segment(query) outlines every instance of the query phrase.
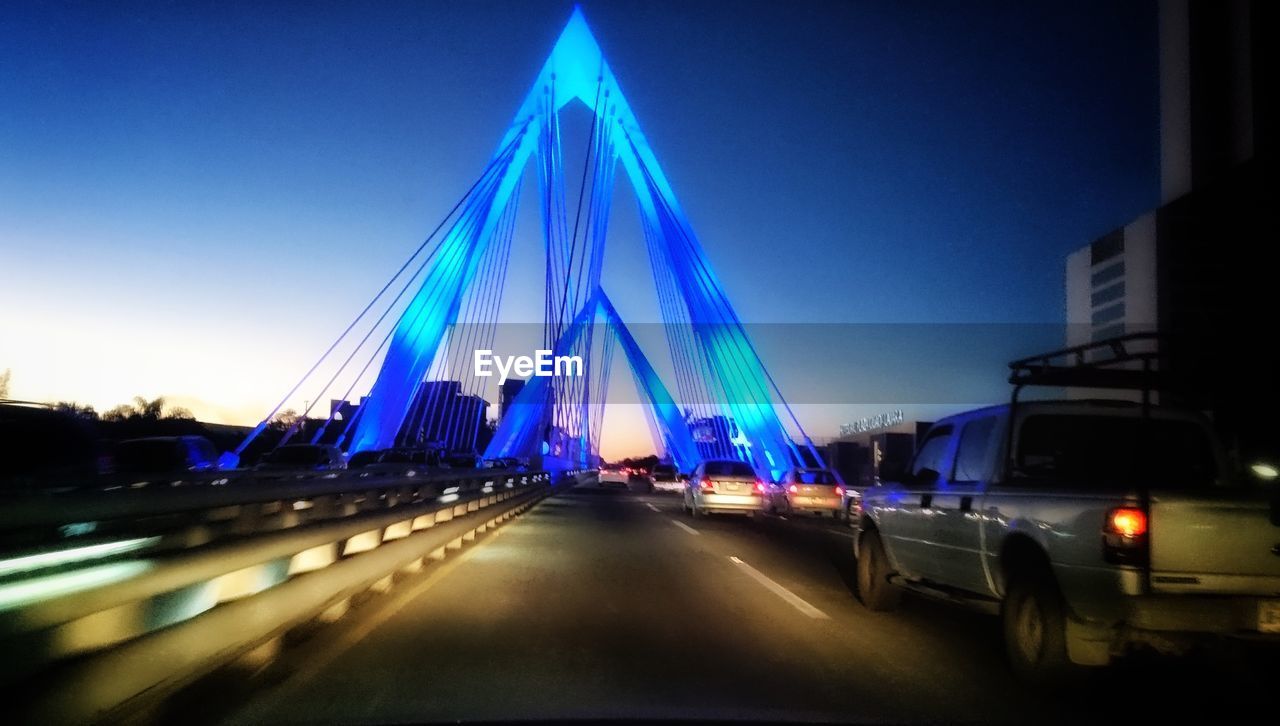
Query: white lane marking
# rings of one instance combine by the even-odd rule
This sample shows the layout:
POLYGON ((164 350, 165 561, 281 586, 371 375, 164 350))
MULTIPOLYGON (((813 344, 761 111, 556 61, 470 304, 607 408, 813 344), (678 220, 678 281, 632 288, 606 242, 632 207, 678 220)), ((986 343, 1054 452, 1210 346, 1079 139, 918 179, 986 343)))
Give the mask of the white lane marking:
POLYGON ((778 518, 784 521, 788 521, 786 516, 780 514, 776 516, 778 517, 778 518))
POLYGON ((729 559, 737 565, 746 573, 766 588, 807 616, 814 619, 829 619, 828 615, 793 593, 778 583, 735 556, 730 556, 729 559))
POLYGON ((694 535, 700 535, 699 531, 677 520, 672 519, 671 522, 678 527, 682 529, 688 533, 694 535))
POLYGON ((856 535, 851 532, 847 532, 836 530, 824 530, 832 534, 839 536, 846 537, 852 539, 856 539, 856 535))
POLYGON ((648 502, 646 502, 646 506, 655 512, 660 512, 661 510, 653 504, 648 502))

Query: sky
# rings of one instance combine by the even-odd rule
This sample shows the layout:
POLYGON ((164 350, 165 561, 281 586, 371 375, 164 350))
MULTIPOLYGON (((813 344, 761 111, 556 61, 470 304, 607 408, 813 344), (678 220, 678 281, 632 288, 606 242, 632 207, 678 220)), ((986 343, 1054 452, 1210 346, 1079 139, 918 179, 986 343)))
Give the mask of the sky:
MULTIPOLYGON (((3 3, 0 17, 0 370, 10 369, 16 399, 81 401, 103 410, 138 395, 166 397, 210 421, 253 424, 266 413, 434 226, 486 163, 572 9, 572 2, 235 3, 3 3)), ((833 435, 839 423, 912 396, 913 382, 938 381, 947 352, 890 344, 868 351, 841 338, 880 325, 912 337, 953 339, 982 365, 1061 336, 1065 255, 1158 203, 1157 24, 1153 2, 582 2, 582 9, 742 320, 760 325, 830 324, 830 340, 805 337, 806 356, 782 346, 761 354, 814 436, 833 435), (812 394, 843 381, 864 392, 892 371, 914 374, 891 382, 903 395, 812 394), (999 327, 1015 342, 995 346, 963 335, 973 324, 999 327)), ((603 280, 623 317, 641 324, 658 320, 653 294, 631 273, 645 259, 633 208, 617 202, 603 280)), ((517 229, 503 320, 541 321, 538 224, 530 208, 517 229)), ((640 413, 621 406, 605 423, 606 457, 646 449, 640 413)), ((926 400, 953 406, 1003 391, 999 369, 981 385, 926 400)))

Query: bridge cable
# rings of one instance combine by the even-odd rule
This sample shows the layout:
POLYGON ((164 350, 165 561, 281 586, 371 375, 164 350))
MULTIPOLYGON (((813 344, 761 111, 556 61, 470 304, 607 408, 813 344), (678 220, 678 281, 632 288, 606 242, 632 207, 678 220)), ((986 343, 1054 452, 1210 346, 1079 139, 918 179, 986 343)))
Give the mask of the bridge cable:
MULTIPOLYGON (((233 452, 238 457, 266 426, 271 419, 297 391, 377 302, 400 276, 439 233, 447 222, 481 183, 485 177, 501 158, 514 149, 523 134, 523 128, 507 147, 494 157, 482 172, 480 176, 456 203, 436 227, 415 250, 396 272, 325 351, 316 362, 257 426, 237 447, 233 452)), ((530 121, 525 121, 526 128, 530 121)))
MULTIPOLYGON (((286 432, 276 447, 284 445, 296 432, 299 426, 304 422, 311 409, 320 402, 324 394, 333 384, 387 316, 421 273, 440 251, 440 247, 436 246, 422 261, 411 276, 405 281, 400 290, 387 306, 379 317, 325 385, 306 408, 300 417, 286 432)), ((429 241, 442 229, 444 225, 454 214, 458 208, 477 188, 480 184, 486 180, 497 161, 508 158, 514 151, 516 143, 523 131, 514 140, 498 154, 464 196, 432 233, 428 240, 421 245, 362 312, 360 318, 364 315, 419 254, 429 241)), ((310 371, 295 388, 295 392, 310 375, 310 371)), ((327 428, 328 423, 332 421, 332 411, 322 428, 327 428)), ((347 330, 347 333, 359 320, 359 316, 347 330)), ((323 361, 323 357, 313 368, 312 372, 323 361)))

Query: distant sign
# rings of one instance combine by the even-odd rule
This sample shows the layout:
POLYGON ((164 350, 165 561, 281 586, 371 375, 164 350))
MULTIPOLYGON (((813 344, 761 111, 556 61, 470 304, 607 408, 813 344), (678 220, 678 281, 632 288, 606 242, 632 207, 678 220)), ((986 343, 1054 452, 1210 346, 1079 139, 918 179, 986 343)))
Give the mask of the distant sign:
POLYGON ((905 419, 904 413, 901 409, 862 418, 840 426, 840 436, 847 436, 890 427, 902 423, 905 419))

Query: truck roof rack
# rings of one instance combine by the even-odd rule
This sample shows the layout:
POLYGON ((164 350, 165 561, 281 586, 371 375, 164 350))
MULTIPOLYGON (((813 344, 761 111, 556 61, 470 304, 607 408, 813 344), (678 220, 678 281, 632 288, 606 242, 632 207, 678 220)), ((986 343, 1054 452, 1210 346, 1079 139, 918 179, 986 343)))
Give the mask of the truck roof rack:
POLYGON ((1146 392, 1167 388, 1169 382, 1166 375, 1155 366, 1160 357, 1160 335, 1148 332, 1122 335, 1013 361, 1009 365, 1011 370, 1009 382, 1019 388, 1030 385, 1035 386, 1076 387, 1104 389, 1127 389, 1146 392))
MULTIPOLYGON (((1100 389, 1124 389, 1140 391, 1143 417, 1149 416, 1151 407, 1151 391, 1169 389, 1168 373, 1157 368, 1162 338, 1157 333, 1145 332, 1127 334, 1017 360, 1010 363, 1009 382, 1014 385, 1010 403, 1010 419, 1016 415, 1020 392, 1024 386, 1078 387, 1100 389)), ((1006 434, 1007 451, 1013 451, 1014 426, 1008 426, 1006 434)), ((1013 457, 1006 457, 1003 474, 1007 479, 1013 472, 1013 457)))

